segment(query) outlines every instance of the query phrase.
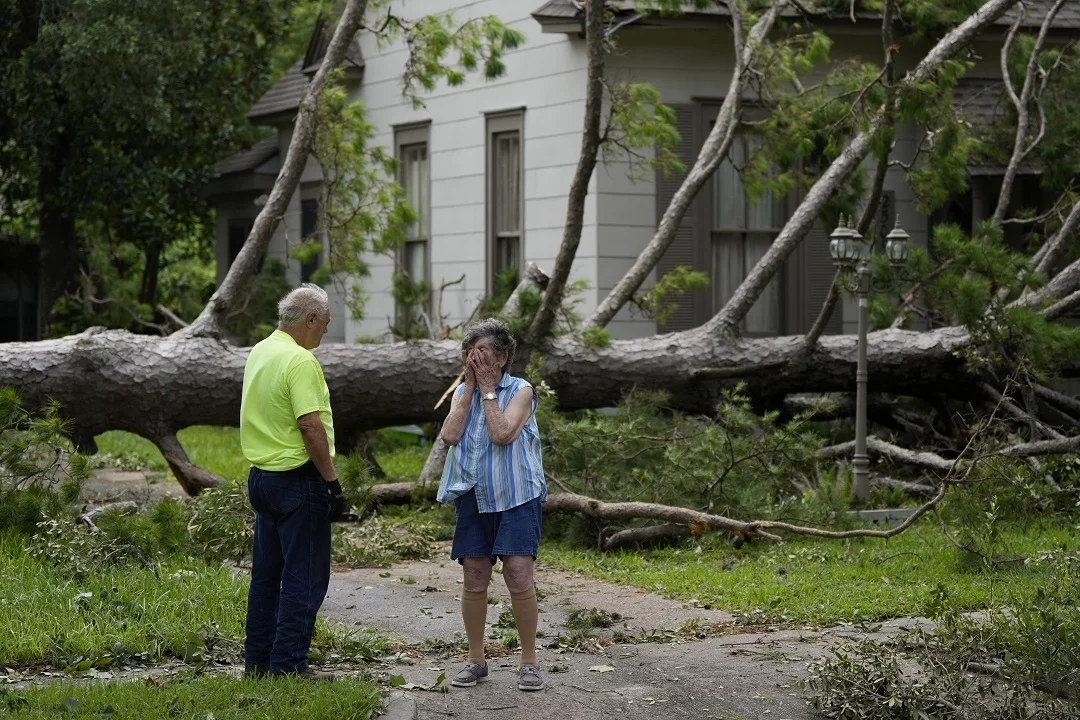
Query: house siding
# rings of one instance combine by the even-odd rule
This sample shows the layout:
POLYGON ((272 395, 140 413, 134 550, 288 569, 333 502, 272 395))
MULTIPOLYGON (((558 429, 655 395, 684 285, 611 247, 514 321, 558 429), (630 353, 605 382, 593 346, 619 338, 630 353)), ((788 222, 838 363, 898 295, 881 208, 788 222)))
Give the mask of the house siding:
MULTIPOLYGON (((717 109, 730 81, 730 69, 734 61, 731 33, 726 27, 713 30, 653 30, 618 34, 619 51, 609 57, 609 71, 623 81, 649 83, 658 89, 666 105, 683 108, 704 102, 717 109)), ((600 297, 606 295, 653 236, 663 208, 656 177, 651 173, 631 183, 625 163, 609 165, 598 172, 599 256, 602 273, 597 279, 600 297), (648 213, 643 210, 645 197, 653 201, 648 213)), ((926 246, 927 219, 915 213, 913 193, 901 169, 890 169, 885 186, 914 245, 926 246)), ((836 34, 833 56, 837 61, 859 56, 878 62, 881 54, 879 42, 874 36, 844 33, 836 34)), ((787 272, 796 274, 805 265, 812 277, 788 281, 789 295, 795 289, 830 282, 833 270, 804 256, 812 249, 800 248, 789 261, 787 272)), ((608 327, 614 337, 632 337, 657 331, 655 325, 625 306, 608 327)), ((920 136, 911 128, 899 128, 897 135, 897 157, 911 158, 920 136)), ((834 329, 852 332, 857 318, 854 305, 845 301, 834 329)), ((789 310, 803 298, 788 298, 785 324, 793 328, 807 322, 789 310)), ((703 211, 694 230, 697 243, 708 242, 708 219, 703 211)), ((806 239, 825 242, 826 229, 820 228, 806 239)), ((707 121, 704 128, 697 128, 695 142, 700 144, 707 132, 707 121)), ((871 178, 874 166, 869 160, 864 169, 871 178)), ((701 205, 707 186, 695 202, 701 205)), ((699 311, 694 320, 703 320, 699 311)), ((708 108, 701 115, 707 119, 708 108)))
MULTIPOLYGON (((441 87, 423 96, 425 107, 415 109, 401 94, 401 76, 408 53, 398 44, 380 49, 370 35, 359 39, 366 63, 364 79, 354 97, 365 104, 369 120, 379 131, 375 142, 392 149, 394 127, 430 120, 431 239, 430 256, 434 309, 439 307, 438 286, 464 276, 464 281, 442 292, 441 305, 449 325, 465 321, 486 292, 487 204, 487 114, 522 108, 523 228, 523 257, 550 271, 559 246, 566 208, 566 193, 576 165, 584 106, 585 68, 584 43, 577 38, 543 34, 530 13, 536 9, 536 0, 497 0, 469 4, 411 0, 406 4, 395 2, 393 10, 409 18, 451 10, 457 22, 492 14, 526 35, 526 44, 505 56, 506 74, 494 82, 472 74, 462 87, 441 87)), ((382 256, 370 256, 371 276, 361 282, 368 298, 365 320, 348 320, 344 341, 353 342, 360 338, 389 339, 388 322, 395 312, 391 289, 392 259, 382 256)), ((588 266, 595 267, 595 207, 588 212, 575 277, 583 274, 588 266)))

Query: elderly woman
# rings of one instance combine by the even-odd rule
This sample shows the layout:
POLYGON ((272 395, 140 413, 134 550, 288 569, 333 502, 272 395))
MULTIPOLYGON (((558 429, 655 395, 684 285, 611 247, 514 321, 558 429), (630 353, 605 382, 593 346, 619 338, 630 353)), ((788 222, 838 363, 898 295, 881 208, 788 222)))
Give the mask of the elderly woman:
POLYGON ((484 646, 488 586, 497 557, 503 560, 503 577, 510 595, 521 646, 517 688, 530 691, 543 689, 535 647, 538 611, 533 574, 541 534, 542 506, 548 495, 542 466, 540 441, 535 416, 538 398, 529 382, 508 374, 517 346, 506 324, 490 318, 469 327, 462 342, 463 383, 457 388, 440 436, 450 446, 437 499, 442 503, 455 502, 457 518, 451 556, 463 566, 464 586, 460 605, 469 647, 468 663, 450 680, 454 686, 469 687, 488 675, 484 646))

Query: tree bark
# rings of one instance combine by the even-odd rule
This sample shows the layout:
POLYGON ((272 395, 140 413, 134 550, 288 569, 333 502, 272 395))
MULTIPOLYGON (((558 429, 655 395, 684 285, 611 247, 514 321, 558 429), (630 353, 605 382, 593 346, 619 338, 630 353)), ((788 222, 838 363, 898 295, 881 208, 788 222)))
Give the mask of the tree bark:
MULTIPOLYGON (((0 386, 13 385, 28 405, 36 407, 51 397, 59 401, 74 424, 75 438, 85 444, 98 434, 113 429, 132 431, 157 442, 189 425, 237 425, 244 365, 249 351, 212 338, 138 335, 125 331, 92 329, 81 334, 49 341, 0 344, 0 386)), ((801 337, 757 338, 719 340, 695 330, 681 333, 618 341, 606 348, 587 348, 568 337, 557 338, 543 351, 544 379, 558 392, 560 405, 568 410, 616 404, 627 387, 642 386, 669 389, 674 407, 710 413, 723 388, 748 378, 751 389, 777 398, 792 392, 848 391, 855 379, 855 337, 827 336, 812 360, 799 353, 801 337)), ((449 340, 375 345, 328 344, 316 349, 331 391, 339 433, 344 437, 359 430, 443 419, 447 406, 435 410, 435 402, 460 371, 459 343, 449 340)), ((979 391, 955 353, 969 342, 963 328, 946 328, 924 333, 890 330, 870 334, 869 361, 877 390, 911 395, 943 391, 957 396, 979 397, 979 391)))
MULTIPOLYGON (((830 196, 867 156, 872 146, 872 140, 884 127, 893 108, 884 108, 869 122, 869 127, 854 138, 813 185, 768 250, 743 281, 725 306, 705 327, 714 334, 734 336, 740 323, 821 214, 830 196)), ((929 81, 945 62, 967 47, 978 34, 1017 4, 1018 0, 990 0, 941 40, 900 83, 906 87, 929 81)))
POLYGON ((209 336, 220 337, 223 320, 240 298, 257 269, 273 234, 285 214, 289 202, 298 186, 315 138, 317 105, 329 74, 343 63, 348 47, 361 26, 368 0, 348 0, 320 66, 301 97, 291 140, 281 169, 266 203, 257 216, 248 237, 224 279, 196 320, 177 334, 189 337, 209 336))
POLYGON ((547 336, 554 323, 581 238, 588 188, 596 165, 601 142, 601 123, 604 82, 605 39, 604 28, 604 0, 588 0, 586 7, 586 34, 588 65, 584 125, 577 167, 569 191, 567 211, 562 240, 553 271, 540 307, 524 339, 526 345, 533 346, 547 336))
POLYGON ((641 286, 667 250, 692 202, 726 156, 734 139, 740 118, 741 98, 746 81, 746 71, 754 61, 758 48, 770 31, 781 9, 787 4, 786 0, 776 0, 753 27, 746 42, 741 41, 740 16, 735 2, 729 3, 733 16, 737 55, 741 60, 735 65, 728 90, 715 122, 694 165, 664 212, 654 236, 630 269, 587 319, 586 327, 605 327, 641 286))
POLYGON ((1073 205, 1073 206, 1062 226, 1039 250, 1033 258, 1037 272, 1049 275, 1053 271, 1067 251, 1070 241, 1080 229, 1080 200, 1073 205))

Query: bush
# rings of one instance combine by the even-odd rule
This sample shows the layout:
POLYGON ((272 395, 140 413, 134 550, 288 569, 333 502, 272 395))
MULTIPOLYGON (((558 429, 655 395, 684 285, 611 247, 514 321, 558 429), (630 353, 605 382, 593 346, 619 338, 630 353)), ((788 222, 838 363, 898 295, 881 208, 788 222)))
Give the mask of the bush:
POLYGON ((210 560, 238 562, 250 557, 254 533, 255 514, 248 501, 246 484, 235 480, 216 488, 204 490, 192 501, 194 506, 188 526, 193 552, 200 557, 210 560))
POLYGON ((60 416, 58 403, 47 404, 39 413, 31 414, 22 407, 19 396, 12 387, 0 388, 0 531, 11 530, 29 535, 35 532, 39 523, 48 518, 57 517, 69 510, 79 498, 82 482, 89 476, 90 470, 86 457, 73 451, 66 437, 66 424, 60 416))

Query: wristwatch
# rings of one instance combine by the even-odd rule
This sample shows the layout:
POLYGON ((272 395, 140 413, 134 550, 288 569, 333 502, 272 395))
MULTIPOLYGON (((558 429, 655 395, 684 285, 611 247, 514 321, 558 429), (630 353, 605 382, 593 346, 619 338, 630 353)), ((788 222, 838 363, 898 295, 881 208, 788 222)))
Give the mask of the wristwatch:
POLYGON ((494 392, 490 392, 482 395, 482 400, 497 400, 497 394, 494 392))

